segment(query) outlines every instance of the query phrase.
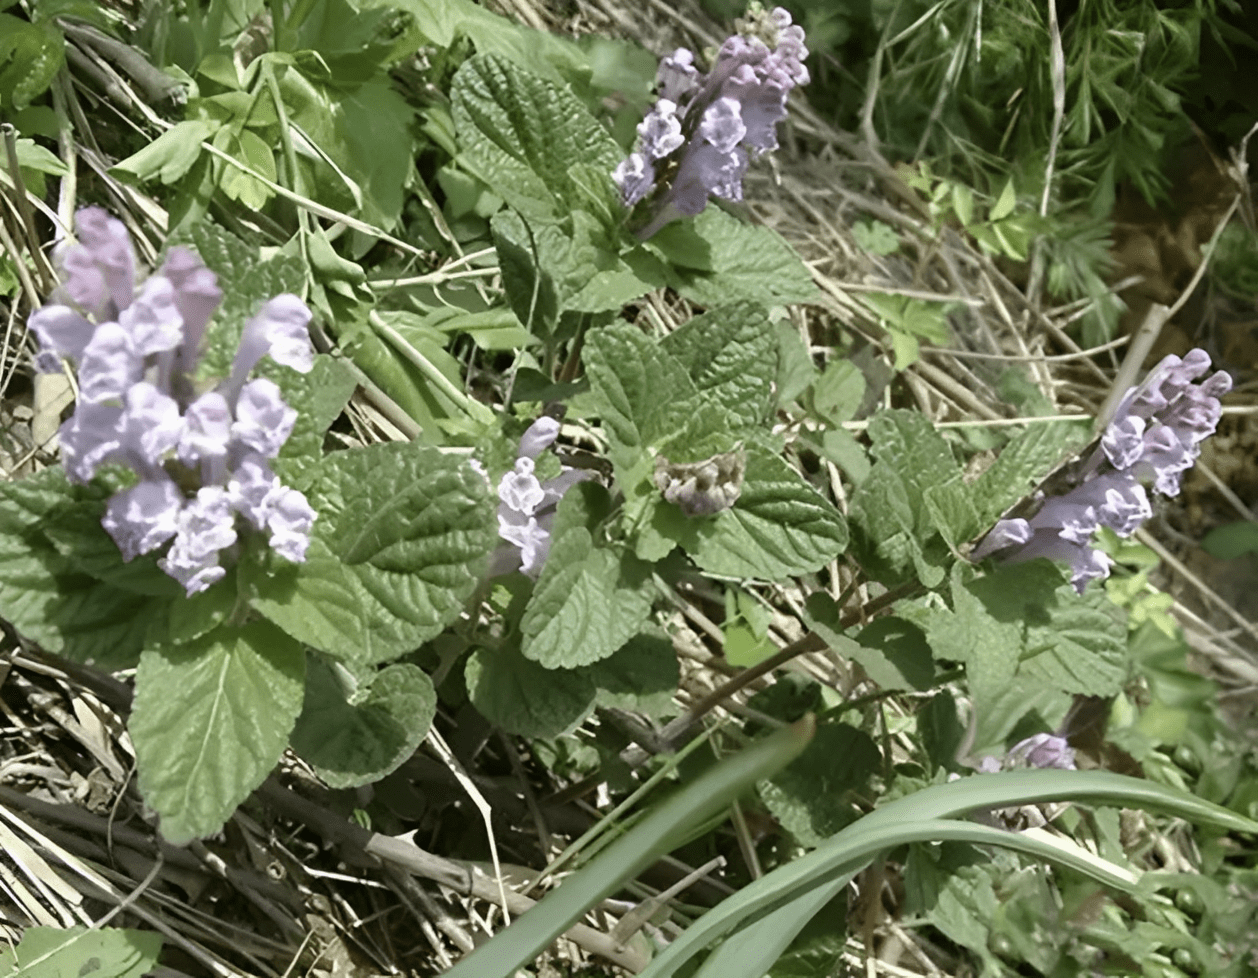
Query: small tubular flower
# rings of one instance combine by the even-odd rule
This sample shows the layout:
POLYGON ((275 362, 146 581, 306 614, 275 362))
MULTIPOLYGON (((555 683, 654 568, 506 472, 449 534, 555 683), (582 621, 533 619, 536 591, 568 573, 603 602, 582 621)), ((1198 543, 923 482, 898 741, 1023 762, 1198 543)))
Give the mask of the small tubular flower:
POLYGON ((81 395, 74 414, 59 430, 63 465, 70 482, 87 483, 104 463, 130 466, 140 481, 110 498, 102 522, 127 561, 173 541, 158 566, 184 585, 189 595, 206 588, 227 574, 220 557, 237 543, 237 517, 255 531, 268 532, 272 548, 287 560, 304 561, 315 513, 302 493, 282 485, 265 460, 278 456, 298 417, 272 380, 248 377, 262 356, 305 373, 314 365, 308 330, 311 313, 297 296, 283 294, 268 301, 246 327, 228 381, 198 395, 193 379, 207 327, 223 296, 214 275, 191 250, 173 247, 159 271, 135 290, 134 258, 126 228, 99 208, 86 208, 75 215, 79 242, 62 250, 60 258, 66 279, 49 304, 31 314, 27 325, 40 341, 39 369, 58 369, 63 356, 76 365, 81 395), (181 487, 200 477, 190 499, 181 487))
POLYGON ((1222 412, 1219 398, 1231 389, 1231 377, 1221 370, 1197 384, 1197 380, 1210 369, 1209 355, 1195 348, 1182 359, 1173 355, 1164 358, 1140 385, 1132 388, 1121 400, 1095 451, 1087 460, 1080 482, 1062 495, 1044 499, 1034 517, 1000 520, 976 547, 971 556, 975 561, 993 555, 1005 562, 1018 562, 1042 557, 1069 563, 1073 585, 1082 594, 1089 580, 1107 578, 1112 560, 1091 545, 1095 532, 1103 526, 1126 538, 1153 514, 1147 489, 1166 496, 1177 495, 1183 473, 1193 465, 1203 440, 1214 432, 1222 412))
POLYGON ((539 575, 549 553, 551 543, 550 532, 556 508, 564 493, 573 485, 591 476, 586 471, 562 465, 560 474, 542 483, 535 475, 536 460, 557 438, 561 426, 557 420, 544 415, 531 425, 521 438, 514 467, 501 477, 497 490, 500 502, 498 510, 499 537, 504 542, 491 558, 491 576, 518 569, 534 579, 539 575))
POLYGON ((645 239, 678 215, 698 215, 712 196, 735 201, 742 200, 742 179, 750 159, 778 147, 776 125, 785 118, 789 90, 810 80, 802 61, 808 56, 803 29, 793 24, 790 13, 780 6, 767 13, 755 2, 735 33, 722 44, 707 76, 695 69, 693 52, 681 48, 662 60, 657 73, 658 99, 638 128, 638 141, 633 151, 612 173, 626 207, 653 196, 657 205, 654 218, 638 233, 645 239))

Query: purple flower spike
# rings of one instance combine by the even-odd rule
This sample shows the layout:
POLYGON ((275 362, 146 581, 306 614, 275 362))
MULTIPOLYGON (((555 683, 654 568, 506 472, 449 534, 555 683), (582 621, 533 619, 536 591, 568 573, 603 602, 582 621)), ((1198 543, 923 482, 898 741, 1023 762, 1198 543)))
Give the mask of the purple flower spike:
POLYGON ((28 319, 28 328, 32 330, 40 341, 43 351, 80 360, 96 329, 95 325, 68 306, 51 304, 34 311, 28 319))
POLYGON ((661 62, 657 75, 658 100, 638 128, 638 140, 633 152, 612 173, 626 207, 654 195, 656 206, 654 217, 637 232, 647 238, 676 217, 701 213, 711 195, 731 201, 742 200, 742 180, 749 158, 778 147, 776 125, 785 118, 789 90, 809 80, 802 62, 808 56, 803 29, 792 24, 790 14, 780 7, 767 14, 757 7, 740 26, 740 32, 724 41, 707 76, 695 70, 693 53, 681 48, 661 62), (657 179, 667 188, 657 193, 657 179))
POLYGON ((1043 501, 1040 510, 1028 521, 1000 521, 971 554, 977 560, 995 554, 1010 562, 1045 557, 1070 563, 1074 586, 1082 593, 1088 580, 1107 577, 1112 560, 1090 546, 1095 531, 1103 525, 1126 538, 1153 514, 1146 486, 1165 496, 1178 494, 1183 473, 1191 467, 1200 451, 1200 442, 1213 433, 1223 410, 1218 398, 1231 389, 1231 378, 1221 371, 1195 384, 1211 368, 1208 354, 1198 348, 1181 357, 1165 357, 1141 384, 1131 389, 1120 401, 1114 417, 1102 435, 1099 448, 1086 461, 1081 482, 1063 495, 1043 501), (1028 539, 1009 531, 1015 522, 1034 532, 1028 539))
POLYGON ((267 458, 275 458, 293 430, 298 413, 283 401, 279 387, 273 382, 264 378, 257 378, 244 385, 237 401, 234 421, 231 426, 231 434, 234 440, 267 458))
POLYGON ((110 498, 102 524, 118 546, 125 562, 160 546, 178 532, 178 518, 185 502, 182 492, 172 480, 163 475, 150 480, 146 480, 110 498))
POLYGON ((124 224, 99 207, 86 207, 76 213, 76 231, 80 243, 68 247, 61 253, 61 263, 67 274, 63 290, 77 306, 100 321, 114 319, 131 303, 134 292, 134 258, 129 236, 124 224))
POLYGON ((269 301, 247 325, 228 380, 209 392, 193 379, 206 329, 223 296, 215 276, 191 250, 173 247, 159 273, 148 278, 135 295, 134 260, 126 228, 99 208, 86 208, 76 215, 79 242, 60 253, 66 276, 59 294, 80 308, 56 301, 30 315, 28 326, 41 342, 36 364, 42 372, 62 369, 61 356, 77 362, 79 398, 74 414, 59 430, 63 466, 71 483, 88 483, 105 463, 123 464, 139 476, 139 483, 109 499, 102 522, 127 561, 174 540, 158 565, 194 595, 225 576, 221 554, 236 543, 238 518, 269 535, 273 549, 289 560, 303 561, 315 515, 303 494, 282 485, 265 460, 277 455, 294 428, 298 413, 283 401, 279 387, 268 379, 249 380, 249 373, 264 355, 304 373, 312 369, 314 355, 307 329, 312 313, 296 295, 281 295, 269 301), (194 499, 186 499, 183 485, 200 477, 194 499), (174 469, 172 455, 187 471, 174 469))

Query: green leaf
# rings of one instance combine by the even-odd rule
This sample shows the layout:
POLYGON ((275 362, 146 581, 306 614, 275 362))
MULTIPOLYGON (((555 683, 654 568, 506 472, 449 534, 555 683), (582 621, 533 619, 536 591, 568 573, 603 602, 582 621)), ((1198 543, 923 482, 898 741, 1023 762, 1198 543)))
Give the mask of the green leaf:
POLYGON ((115 928, 61 927, 32 926, 25 929, 18 945, 0 947, 0 978, 140 978, 156 967, 164 938, 157 932, 115 928))
POLYGON ((971 496, 979 510, 982 525, 989 525, 1011 506, 1027 495, 1031 488, 1048 474, 1049 470, 1062 461, 1068 453, 1079 448, 1087 439, 1091 426, 1090 418, 1079 422, 1069 421, 1048 422, 1031 424, 1005 447, 995 462, 973 482, 971 496))
POLYGON ((429 676, 411 663, 393 663, 374 673, 347 697, 337 676, 337 665, 330 665, 315 657, 308 664, 303 706, 289 741, 293 749, 315 768, 320 777, 332 788, 355 787, 382 779, 410 757, 427 734, 436 711, 436 694, 429 676))
POLYGON ((606 659, 637 633, 650 612, 652 593, 649 583, 649 566, 624 550, 596 547, 588 525, 606 490, 585 482, 570 489, 559 504, 552 533, 551 550, 520 624, 524 656, 548 668, 573 668, 606 659))
POLYGON ((189 643, 144 651, 140 658, 133 709, 128 728, 135 746, 140 790, 147 804, 161 815, 161 833, 166 840, 177 845, 217 832, 235 809, 271 772, 284 750, 303 701, 305 654, 301 645, 267 622, 257 621, 238 627, 221 627, 189 643))
POLYGON ((61 31, 52 23, 34 24, 7 14, 0 14, 0 109, 7 114, 24 109, 47 89, 65 62, 65 43, 61 31))
POLYGON ((589 70, 584 53, 572 40, 546 31, 529 29, 470 0, 363 0, 359 5, 362 9, 384 7, 387 11, 402 10, 414 18, 416 31, 421 35, 411 48, 420 43, 447 50, 463 38, 470 40, 478 53, 500 55, 554 81, 573 80, 588 76, 589 70))
POLYGON ((631 467, 650 444, 670 431, 675 417, 674 403, 694 397, 696 388, 683 366, 657 343, 639 330, 625 323, 618 323, 590 332, 583 355, 594 409, 603 421, 612 442, 611 458, 618 466, 631 467))
POLYGON ((636 263, 631 264, 620 256, 617 243, 606 234, 604 225, 586 209, 572 206, 561 223, 533 218, 530 223, 539 266, 554 285, 560 309, 565 312, 619 312, 623 305, 664 284, 665 276, 664 268, 652 264, 644 251, 630 252, 636 263))
POLYGON ((855 558, 868 576, 888 586, 903 584, 915 576, 927 587, 936 587, 943 580, 943 571, 927 559, 918 540, 917 523, 908 490, 896 467, 880 460, 859 484, 851 500, 849 512, 852 528, 852 547, 855 558))
POLYGON ((445 978, 484 978, 489 975, 509 975, 529 963, 583 915, 660 856, 674 849, 695 826, 726 807, 751 785, 780 769, 803 750, 812 735, 813 725, 809 719, 776 734, 713 767, 671 797, 580 870, 570 876, 513 924, 457 963, 445 978))
POLYGON ((617 707, 652 716, 674 712, 673 698, 680 679, 680 671, 676 651, 668 638, 650 634, 637 634, 610 657, 577 670, 587 677, 596 689, 596 704, 602 707, 617 707))
POLYGON ((1240 521, 1216 527, 1207 533, 1202 542, 1202 547, 1213 556, 1222 560, 1234 560, 1248 553, 1258 552, 1258 523, 1250 521, 1240 521))
POLYGON ((899 239, 893 228, 878 220, 853 222, 850 229, 858 245, 866 251, 874 255, 885 256, 898 252, 900 245, 899 239))
POLYGON ((683 237, 685 227, 673 233, 668 226, 651 240, 676 267, 676 288, 685 298, 704 306, 719 306, 741 298, 765 304, 814 302, 818 294, 810 272, 793 249, 771 228, 745 223, 714 206, 707 208, 693 220, 693 231, 708 245, 706 253, 696 254, 690 242, 683 237), (680 244, 672 243, 675 234, 680 244))
POLYGON ((352 372, 343 360, 324 354, 316 354, 312 370, 304 374, 264 360, 264 368, 256 372, 274 381, 280 388, 284 401, 297 412, 297 419, 292 432, 282 448, 275 468, 287 485, 304 491, 318 475, 326 432, 344 409, 358 384, 352 372))
POLYGON ((201 143, 212 138, 219 128, 219 123, 212 121, 195 119, 180 122, 136 153, 114 165, 109 172, 121 175, 130 175, 141 181, 156 179, 167 185, 180 181, 202 153, 201 143))
MULTIPOLYGON (((982 613, 1003 624, 1026 629, 1020 657, 1024 674, 1064 692, 1092 696, 1109 696, 1119 692, 1127 675, 1127 627, 1120 610, 1111 604, 1100 589, 1093 589, 1080 596, 1071 585, 1062 583, 1060 571, 1043 560, 1001 567, 961 588, 982 601, 982 611, 972 605, 965 613, 972 617, 982 613)), ((961 592, 954 586, 954 599, 961 592)))
POLYGON ((710 573, 729 576, 776 580, 816 571, 843 552, 848 542, 848 529, 840 513, 781 458, 757 446, 746 448, 747 463, 742 492, 734 506, 709 518, 692 520, 693 538, 681 542, 698 565, 710 573))
POLYGON ((827 421, 836 426, 851 420, 860 408, 866 393, 866 381, 859 368, 849 360, 832 360, 813 383, 812 402, 813 409, 827 421))
POLYGON ((460 149, 459 162, 498 193, 525 218, 559 218, 584 198, 571 172, 579 163, 605 167, 608 180, 622 153, 610 135, 567 88, 541 77, 505 58, 478 54, 464 62, 451 83, 451 101, 460 149))
POLYGON ((326 542, 316 536, 311 542, 305 561, 299 564, 272 558, 269 551, 259 559, 241 561, 240 582, 249 595, 252 608, 301 643, 348 662, 372 661, 375 648, 373 630, 374 619, 367 609, 371 600, 354 572, 329 550, 326 542))
POLYGON ((585 669, 550 669, 530 660, 511 648, 491 649, 478 649, 470 656, 465 669, 465 677, 471 702, 483 716, 509 733, 534 738, 553 738, 571 729, 583 719, 594 707, 597 691, 585 669))
POLYGON ((502 275, 503 289, 514 313, 527 330, 539 336, 553 331, 559 315, 559 302, 554 280, 541 264, 536 243, 529 225, 514 210, 504 209, 493 216, 490 223, 494 245, 502 275))
POLYGON ((102 546, 99 522, 104 496, 99 487, 70 487, 59 466, 18 481, 0 482, 0 614, 26 638, 53 652, 109 670, 131 668, 151 635, 165 636, 172 602, 154 595, 165 586, 152 576, 151 558, 130 568, 122 563, 120 554, 102 546), (95 574, 107 575, 114 581, 102 581, 95 574))
POLYGON ((844 797, 847 792, 861 786, 880 765, 881 755, 871 738, 860 730, 845 724, 820 724, 813 740, 800 756, 787 767, 759 786, 760 796, 770 811, 803 846, 813 848, 854 820, 859 812, 844 797))
MULTIPOLYGON (((495 508, 484 479, 461 458, 419 445, 393 443, 334 453, 323 460, 321 481, 313 488, 311 502, 318 515, 312 535, 325 543, 333 556, 342 560, 359 585, 366 630, 361 661, 380 662, 399 656, 440 633, 458 615, 480 579, 487 556, 497 538, 495 508)), ((328 648, 329 652, 342 656, 343 650, 328 648)))
MULTIPOLYGON (((1052 801, 1079 801, 1164 812, 1243 832, 1255 833, 1258 823, 1184 793, 1150 782, 1099 771, 1036 770, 970 777, 920 790, 884 805, 848 827, 814 851, 775 870, 739 890, 693 924, 641 973, 642 978, 672 978, 696 953, 720 940, 754 949, 762 942, 784 948, 791 935, 782 933, 785 927, 801 928, 808 914, 788 911, 790 905, 821 907, 825 901, 816 897, 818 889, 836 893, 878 855, 905 843, 951 840, 1005 847, 1067 866, 1107 885, 1130 890, 1130 880, 1095 862, 1029 836, 953 819, 966 812, 1052 801), (727 937, 738 930, 737 941, 727 937)), ((736 978, 752 978, 763 970, 740 971, 736 978)), ((755 960, 753 966, 761 970, 764 962, 755 960)))
POLYGON ((1013 210, 1016 204, 1016 193, 1013 180, 1011 177, 1006 183, 998 199, 991 209, 988 219, 993 222, 999 221, 1008 216, 1013 210))
POLYGON ((779 369, 777 336, 766 309, 758 303, 743 302, 714 309, 691 320, 665 338, 661 345, 688 373, 696 388, 710 400, 726 408, 747 425, 762 425, 769 417, 774 404, 773 384, 779 369))
POLYGON ((864 651, 854 656, 882 689, 927 690, 934 684, 935 670, 931 649, 922 630, 912 623, 894 616, 887 616, 878 619, 861 630, 855 638, 864 651))

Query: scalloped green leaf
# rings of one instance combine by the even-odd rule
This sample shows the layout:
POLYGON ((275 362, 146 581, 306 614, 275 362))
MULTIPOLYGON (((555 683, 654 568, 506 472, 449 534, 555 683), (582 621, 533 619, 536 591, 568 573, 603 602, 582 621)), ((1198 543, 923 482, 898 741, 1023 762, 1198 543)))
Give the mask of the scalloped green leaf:
POLYGON ((733 507, 712 517, 692 520, 693 530, 681 543, 700 567, 713 574, 775 580, 816 571, 843 552, 848 542, 847 526, 838 510, 782 459, 752 445, 746 449, 747 466, 741 495, 733 507))
POLYGON ((235 809, 264 780, 281 757, 303 703, 305 654, 301 645, 268 622, 255 621, 239 627, 221 627, 186 644, 143 651, 136 677, 136 693, 128 728, 135 747, 140 790, 147 804, 160 814, 162 837, 176 845, 217 832, 235 809))
POLYGON ((452 110, 460 151, 458 162, 496 191, 525 218, 560 218, 589 197, 573 174, 580 164, 604 168, 608 180, 622 153, 612 137, 567 87, 554 83, 505 58, 480 53, 463 62, 451 85, 452 110))
POLYGON ((560 502, 552 532, 552 548, 520 623, 523 655, 548 668, 573 668, 606 659, 638 632, 650 612, 652 593, 649 581, 649 566, 621 548, 596 547, 588 525, 599 494, 606 495, 605 490, 587 483, 573 487, 560 502))
POLYGON ((503 648, 491 650, 478 649, 470 657, 465 668, 465 678, 470 699, 481 715, 508 733, 527 737, 552 738, 570 729, 584 718, 594 706, 597 689, 584 669, 551 669, 528 659, 515 650, 503 648))
POLYGON ((363 622, 363 662, 382 662, 406 653, 436 635, 457 617, 482 576, 487 556, 497 540, 496 508, 484 479, 461 458, 419 445, 393 443, 334 453, 324 459, 321 479, 312 492, 312 504, 319 516, 312 532, 354 577, 361 591, 363 622))
POLYGON ((779 346, 777 334, 764 306, 753 302, 742 302, 717 308, 694 318, 664 339, 660 346, 684 367, 697 389, 750 425, 761 424, 769 417, 774 405, 773 385, 779 370, 779 346))
POLYGON ((172 595, 150 556, 125 565, 116 547, 98 524, 106 493, 98 486, 72 487, 58 466, 14 482, 0 482, 0 614, 24 636, 47 650, 109 670, 133 667, 149 636, 164 637, 172 602, 182 599, 172 595))
POLYGON ((357 787, 384 778, 413 754, 428 732, 436 710, 437 696, 429 676, 412 663, 392 663, 377 672, 347 697, 332 666, 313 656, 307 667, 305 699, 289 742, 294 750, 309 763, 331 788, 357 787))

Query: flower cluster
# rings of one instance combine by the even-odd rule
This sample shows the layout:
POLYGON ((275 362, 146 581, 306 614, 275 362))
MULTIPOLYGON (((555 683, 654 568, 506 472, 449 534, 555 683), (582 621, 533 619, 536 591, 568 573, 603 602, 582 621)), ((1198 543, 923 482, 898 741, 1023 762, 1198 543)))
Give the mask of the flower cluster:
POLYGON ((518 568, 534 579, 538 577, 552 546, 550 532, 558 503, 569 487, 590 476, 585 471, 564 466, 556 477, 541 483, 535 474, 536 460, 558 437, 560 422, 544 415, 533 423, 522 436, 514 467, 503 476, 498 485, 499 506, 498 511, 499 536, 504 542, 491 558, 490 576, 508 573, 518 568))
POLYGON ((264 355, 304 373, 311 369, 314 360, 307 327, 312 314, 297 296, 281 295, 269 300, 245 328, 229 377, 214 389, 198 394, 192 381, 208 322, 223 298, 214 274, 189 249, 172 248, 160 270, 135 291, 135 259, 125 226, 98 207, 88 207, 76 213, 77 242, 60 252, 65 279, 51 303, 32 313, 27 324, 42 343, 36 365, 42 370, 60 370, 60 357, 68 357, 77 367, 79 396, 75 411, 59 430, 63 465, 70 481, 86 484, 103 464, 121 464, 133 470, 140 481, 110 498, 102 523, 128 561, 174 540, 159 566, 193 595, 225 576, 219 554, 237 543, 237 516, 258 531, 268 530, 271 548, 290 561, 303 562, 315 514, 302 493, 282 485, 270 465, 291 433, 298 413, 284 403, 276 383, 248 376, 264 355), (189 499, 183 486, 195 487, 189 499))
POLYGON ((722 43, 710 73, 705 76, 694 67, 694 54, 683 47, 662 61, 657 74, 658 99, 638 129, 637 149, 618 165, 613 176, 628 207, 647 197, 660 181, 668 186, 661 212, 642 237, 647 237, 674 216, 698 214, 705 208, 709 195, 735 201, 743 199, 741 182, 750 157, 778 148, 776 124, 786 117, 786 100, 791 89, 810 80, 803 62, 808 55, 803 28, 792 24, 791 14, 779 6, 766 15, 756 4, 737 34, 722 43))
POLYGON ((996 553, 1009 563, 1043 557, 1070 563, 1073 583, 1081 594, 1090 579, 1108 577, 1112 560, 1090 544, 1096 531, 1103 525, 1123 537, 1131 535, 1152 512, 1146 486, 1165 496, 1178 495, 1182 474, 1192 466, 1200 451, 1200 443, 1214 432, 1222 412, 1219 398, 1231 390, 1231 377, 1222 370, 1195 384, 1211 367, 1207 352, 1195 348, 1184 357, 1166 356, 1140 385, 1131 389, 1118 404, 1115 415, 1083 468, 1082 482, 1065 494, 1047 499, 1032 518, 1000 520, 971 554, 975 561, 996 553))
POLYGON ((977 769, 983 773, 994 773, 1004 770, 1028 767, 1076 770, 1075 753, 1065 738, 1050 733, 1039 733, 1016 744, 1003 759, 995 756, 985 756, 977 769))

